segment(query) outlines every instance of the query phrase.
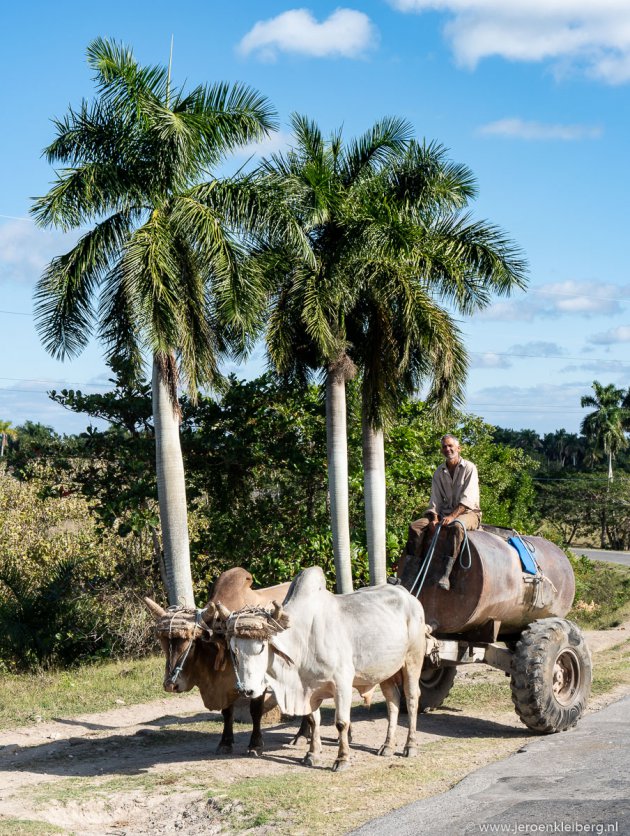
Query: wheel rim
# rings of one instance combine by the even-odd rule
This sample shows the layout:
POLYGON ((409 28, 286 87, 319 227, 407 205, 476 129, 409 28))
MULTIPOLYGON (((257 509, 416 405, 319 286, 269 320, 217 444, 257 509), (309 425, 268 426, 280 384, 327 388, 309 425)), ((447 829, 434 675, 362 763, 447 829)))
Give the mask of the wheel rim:
POLYGON ((576 694, 579 690, 581 677, 579 660, 575 652, 570 649, 566 649, 556 657, 553 670, 553 693, 554 697, 558 703, 564 706, 570 705, 574 701, 576 694))

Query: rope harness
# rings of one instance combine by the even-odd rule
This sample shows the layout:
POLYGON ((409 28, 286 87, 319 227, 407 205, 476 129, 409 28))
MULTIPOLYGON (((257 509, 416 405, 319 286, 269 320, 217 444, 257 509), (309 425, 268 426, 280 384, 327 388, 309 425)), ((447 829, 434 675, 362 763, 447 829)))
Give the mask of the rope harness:
MULTIPOLYGON (((185 664, 195 639, 197 629, 212 635, 214 631, 201 619, 204 610, 173 606, 167 609, 168 626, 169 664, 173 654, 173 628, 189 630, 190 623, 186 616, 195 616, 189 642, 185 649, 174 662, 168 673, 168 679, 174 684, 182 673, 185 664)), ((164 632, 163 628, 157 625, 156 632, 164 632)))
POLYGON ((268 642, 278 633, 284 630, 288 624, 287 616, 281 617, 281 621, 277 621, 269 611, 261 607, 253 605, 248 605, 237 611, 231 613, 224 626, 225 635, 235 675, 237 692, 244 694, 247 690, 239 675, 238 666, 238 650, 232 647, 231 638, 237 638, 251 639, 268 642))
POLYGON ((409 590, 410 594, 414 594, 419 597, 425 582, 430 565, 433 558, 439 535, 442 528, 442 522, 439 522, 435 530, 428 550, 420 566, 417 574, 412 585, 409 590))

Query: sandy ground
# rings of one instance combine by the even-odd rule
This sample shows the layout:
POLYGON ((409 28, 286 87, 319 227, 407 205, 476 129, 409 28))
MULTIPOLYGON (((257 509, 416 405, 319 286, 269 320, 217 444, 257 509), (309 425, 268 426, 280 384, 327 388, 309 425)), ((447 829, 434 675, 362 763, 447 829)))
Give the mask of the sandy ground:
MULTIPOLYGON (((63 827, 62 832, 98 836, 139 836, 146 834, 193 833, 197 836, 234 832, 228 823, 231 804, 209 796, 208 786, 249 778, 278 776, 300 769, 305 743, 297 749, 289 744, 297 726, 283 723, 265 729, 265 755, 261 758, 243 757, 249 737, 249 725, 237 725, 234 756, 218 756, 213 752, 219 739, 214 726, 210 735, 204 725, 208 719, 219 720, 221 715, 206 712, 197 691, 174 699, 159 699, 147 704, 118 707, 110 711, 21 727, 0 733, 0 834, 60 832, 49 826, 63 827), (15 820, 43 823, 39 829, 16 829, 15 820)), ((423 715, 419 723, 419 744, 433 743, 442 736, 463 738, 478 735, 481 721, 473 710, 457 714, 441 711, 423 715)), ((384 706, 376 704, 369 713, 363 709, 353 714, 353 768, 375 757, 375 748, 384 740, 386 721, 384 706)), ((503 713, 493 718, 493 734, 510 739, 512 752, 526 732, 509 704, 503 713)), ((630 623, 616 630, 585 633, 593 654, 630 637, 630 623)), ((324 730, 325 766, 331 766, 336 751, 334 731, 329 727, 324 730)), ((628 692, 630 688, 620 688, 591 702, 591 712, 628 692)), ((491 679, 504 675, 482 665, 468 675, 491 679)), ((480 765, 471 759, 469 772, 480 765)), ((495 759, 505 753, 497 746, 495 759)), ((265 833, 269 830, 261 828, 249 832, 265 833)))

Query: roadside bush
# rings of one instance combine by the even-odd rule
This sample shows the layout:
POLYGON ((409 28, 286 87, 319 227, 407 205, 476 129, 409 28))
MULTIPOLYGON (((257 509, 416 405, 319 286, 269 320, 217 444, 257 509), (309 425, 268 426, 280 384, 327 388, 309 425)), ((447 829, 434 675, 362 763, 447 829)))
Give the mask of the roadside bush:
POLYGON ((71 664, 116 655, 137 655, 149 645, 148 628, 138 626, 146 623, 140 603, 128 590, 136 588, 150 590, 156 588, 137 542, 130 540, 126 548, 122 538, 97 532, 95 520, 86 501, 79 496, 43 497, 38 482, 18 482, 3 467, 0 471, 0 670, 21 670, 71 664))
POLYGON ((569 559, 575 574, 576 592, 573 607, 568 616, 576 621, 582 626, 597 629, 602 629, 618 626, 626 614, 624 608, 630 601, 630 568, 613 565, 598 561, 592 561, 584 555, 577 557, 569 552, 569 559))

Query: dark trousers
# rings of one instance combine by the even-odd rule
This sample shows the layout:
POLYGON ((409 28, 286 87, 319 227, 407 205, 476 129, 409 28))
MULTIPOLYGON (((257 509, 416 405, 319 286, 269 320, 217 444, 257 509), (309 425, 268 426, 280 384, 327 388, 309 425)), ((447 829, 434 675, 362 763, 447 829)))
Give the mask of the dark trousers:
MULTIPOLYGON (((408 538, 404 554, 401 559, 399 566, 398 574, 402 577, 406 562, 417 564, 422 553, 427 528, 430 521, 428 517, 424 516, 410 524, 408 531, 408 538)), ((458 556, 464 537, 464 532, 459 522, 454 522, 446 527, 447 538, 445 556, 458 556)), ((476 530, 480 524, 480 514, 470 511, 457 518, 467 530, 476 530)))

